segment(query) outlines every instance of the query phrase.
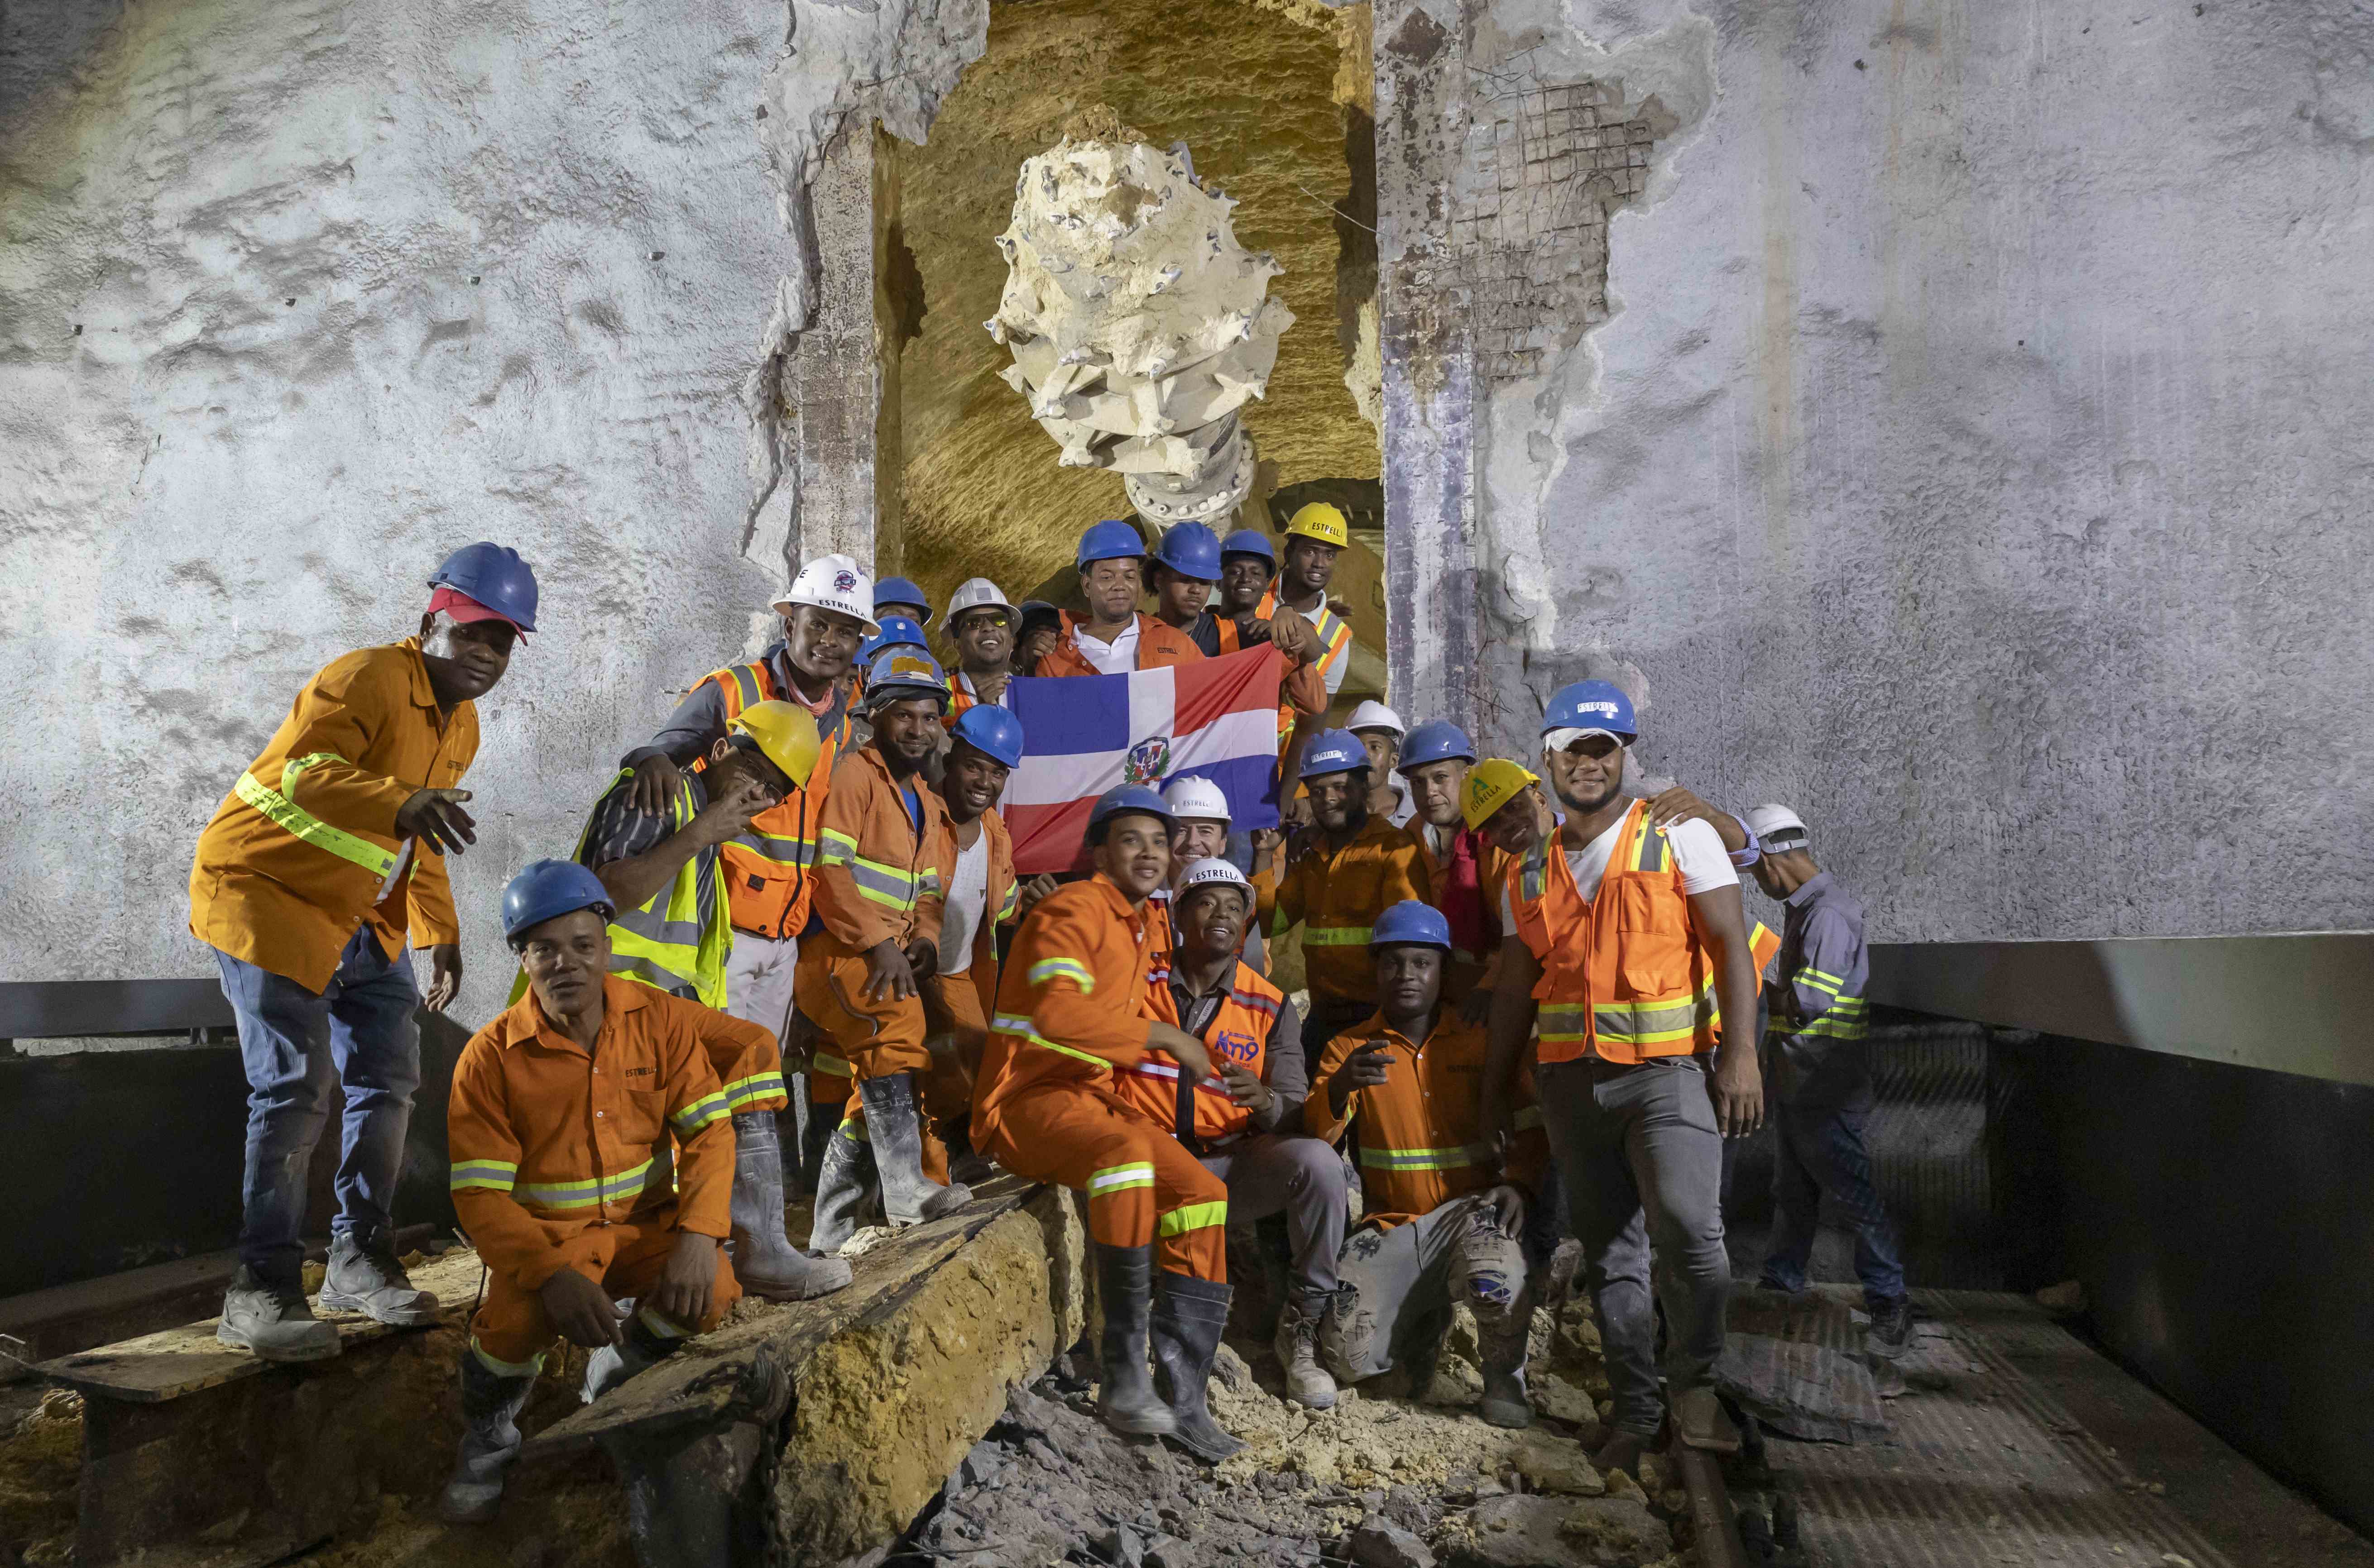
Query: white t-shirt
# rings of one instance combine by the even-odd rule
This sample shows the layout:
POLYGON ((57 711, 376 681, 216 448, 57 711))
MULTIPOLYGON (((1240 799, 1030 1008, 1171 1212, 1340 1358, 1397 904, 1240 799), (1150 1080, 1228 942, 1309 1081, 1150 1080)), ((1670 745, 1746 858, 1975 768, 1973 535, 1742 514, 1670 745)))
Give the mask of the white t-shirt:
POLYGON ((1394 787, 1396 804, 1386 819, 1393 825, 1399 827, 1405 826, 1415 818, 1416 811, 1413 793, 1405 788, 1398 785, 1394 787))
POLYGON ((1082 655, 1101 673, 1106 674, 1125 673, 1134 672, 1140 637, 1140 623, 1134 614, 1130 621, 1110 644, 1099 642, 1082 625, 1075 627, 1075 645, 1082 655))
MULTIPOLYGON (((1666 831, 1666 839, 1683 876, 1686 894, 1693 895, 1738 883, 1738 875, 1717 831, 1704 821, 1694 819, 1672 825, 1666 831)), ((1579 892, 1587 900, 1595 899, 1625 822, 1621 818, 1580 850, 1567 850, 1567 859, 1579 892)), ((1502 930, 1516 930, 1512 901, 1504 887, 1501 904, 1502 930)))
POLYGON ((984 825, 970 847, 960 851, 944 905, 942 928, 939 939, 939 972, 944 975, 966 974, 972 959, 975 938, 985 916, 989 836, 984 825))

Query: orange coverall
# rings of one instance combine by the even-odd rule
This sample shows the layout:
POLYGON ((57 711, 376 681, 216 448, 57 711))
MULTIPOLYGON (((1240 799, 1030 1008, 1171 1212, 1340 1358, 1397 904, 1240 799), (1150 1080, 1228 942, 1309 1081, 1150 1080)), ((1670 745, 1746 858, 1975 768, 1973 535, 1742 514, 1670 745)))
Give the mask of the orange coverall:
POLYGON ((1113 1085, 1114 1068, 1146 1061, 1146 912, 1099 872, 1049 895, 1026 918, 1006 959, 974 1101, 972 1133, 975 1147, 1015 1174, 1087 1193, 1092 1239, 1116 1247, 1153 1246, 1161 1270, 1224 1283, 1227 1188, 1169 1131, 1124 1099, 1113 1085))
POLYGON ((417 789, 458 787, 480 740, 474 705, 465 701, 441 714, 416 638, 347 653, 319 671, 301 690, 281 725, 201 834, 190 880, 191 934, 219 950, 320 993, 326 988, 358 924, 367 920, 390 960, 406 939, 422 947, 458 942, 459 928, 443 858, 417 847, 391 883, 387 875, 403 843, 394 833, 395 813, 417 789))
MULTIPOLYGON (((643 1295, 657 1284, 679 1232, 725 1238, 736 1150, 726 1096, 711 1064, 711 1056, 745 1055, 767 1038, 758 1025, 611 975, 604 980, 605 1017, 592 1054, 550 1024, 530 993, 473 1036, 457 1061, 449 1106, 450 1184, 458 1218, 488 1269, 488 1292, 471 1325, 473 1352, 499 1376, 532 1375, 558 1332, 537 1293, 558 1270, 573 1268, 617 1297, 643 1295), (670 1134, 681 1153, 671 1173, 670 1134)), ((696 1329, 714 1328, 741 1293, 722 1247, 709 1316, 696 1329)), ((689 1330, 647 1317, 661 1332, 689 1330)))
MULTIPOLYGON (((1205 657, 1190 637, 1164 622, 1141 612, 1136 616, 1139 636, 1134 668, 1141 670, 1159 669, 1199 661, 1205 657)), ((1097 675, 1102 673, 1079 651, 1075 641, 1075 628, 1085 623, 1071 612, 1064 611, 1062 614, 1062 636, 1053 649, 1040 659, 1034 673, 1042 677, 1097 675)))
POLYGON ((1266 867, 1253 878, 1258 915, 1269 935, 1279 935, 1297 922, 1302 923, 1305 969, 1314 1018, 1376 1005, 1374 968, 1368 945, 1374 919, 1397 901, 1426 898, 1416 850, 1402 829, 1373 814, 1345 847, 1331 849, 1323 831, 1312 830, 1307 837, 1311 847, 1277 877, 1266 867))

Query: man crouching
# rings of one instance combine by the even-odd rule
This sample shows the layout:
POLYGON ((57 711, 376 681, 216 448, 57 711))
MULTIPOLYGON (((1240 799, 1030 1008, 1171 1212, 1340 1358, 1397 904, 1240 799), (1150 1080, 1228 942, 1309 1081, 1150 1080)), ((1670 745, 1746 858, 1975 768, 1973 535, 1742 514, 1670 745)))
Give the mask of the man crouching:
POLYGON ((507 941, 522 957, 530 992, 471 1038, 457 1061, 450 1105, 451 1183, 459 1221, 489 1272, 461 1366, 464 1429, 458 1465, 438 1504, 448 1523, 482 1523, 493 1518, 523 1439, 516 1424, 556 1332, 593 1351, 582 1396, 589 1402, 675 1350, 690 1334, 716 1327, 741 1293, 721 1245, 727 1235, 735 1148, 728 1105, 704 1044, 711 1036, 764 1036, 761 1027, 610 974, 609 895, 593 872, 570 861, 532 863, 508 884, 502 907, 507 941), (622 1323, 616 1300, 637 1297, 635 1315, 622 1323), (680 1153, 671 1179, 670 1133, 680 1153))

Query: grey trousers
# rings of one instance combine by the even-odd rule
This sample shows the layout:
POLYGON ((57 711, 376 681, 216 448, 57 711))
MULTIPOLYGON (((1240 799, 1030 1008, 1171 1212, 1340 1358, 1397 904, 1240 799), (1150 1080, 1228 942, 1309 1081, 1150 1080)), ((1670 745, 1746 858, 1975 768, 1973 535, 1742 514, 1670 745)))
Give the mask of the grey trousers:
POLYGON ((1204 1168, 1228 1184, 1230 1221, 1257 1222, 1283 1212, 1287 1217, 1290 1248, 1293 1294, 1306 1298, 1332 1296, 1337 1289, 1336 1259, 1344 1240, 1348 1205, 1343 1163, 1331 1144, 1312 1137, 1255 1132, 1200 1158, 1204 1168))
POLYGON ((1453 1199, 1390 1231, 1366 1226, 1352 1236, 1336 1267, 1352 1297, 1340 1338, 1322 1335, 1322 1344, 1332 1375, 1347 1384, 1428 1359, 1431 1342, 1447 1328, 1452 1304, 1463 1298, 1476 1316, 1480 1346, 1488 1363, 1506 1363, 1505 1371, 1522 1367, 1532 1313, 1526 1265, 1520 1239, 1503 1235, 1487 1197, 1476 1195, 1453 1199))
POLYGON ((1651 1296, 1653 1245, 1655 1288, 1664 1306, 1668 1338, 1664 1374, 1671 1396, 1708 1384, 1722 1347, 1729 1274, 1721 1209, 1722 1150, 1705 1068, 1694 1058, 1675 1056, 1628 1068, 1592 1059, 1550 1064, 1536 1071, 1537 1094, 1548 1139, 1567 1191, 1571 1228, 1582 1247, 1585 1283, 1598 1316, 1617 1431, 1652 1435, 1663 1416, 1654 1351, 1656 1327, 1651 1296))

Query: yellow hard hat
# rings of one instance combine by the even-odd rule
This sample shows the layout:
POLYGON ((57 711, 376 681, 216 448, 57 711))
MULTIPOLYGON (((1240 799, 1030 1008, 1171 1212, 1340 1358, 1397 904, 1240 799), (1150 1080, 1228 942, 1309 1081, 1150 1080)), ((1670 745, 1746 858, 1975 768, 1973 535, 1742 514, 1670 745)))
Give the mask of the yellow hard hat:
POLYGON ((1480 829, 1503 805, 1529 786, 1538 783, 1538 777, 1512 761, 1492 757, 1475 765, 1468 773, 1462 790, 1461 802, 1462 814, 1469 829, 1480 829))
POLYGON ((769 700, 747 707, 729 725, 730 731, 746 735, 756 743, 761 754, 799 788, 805 788, 820 755, 820 738, 814 716, 804 707, 781 700, 769 700))
POLYGON ((1348 523, 1343 512, 1334 505, 1323 502, 1313 502, 1302 506, 1293 514, 1285 532, 1287 536, 1300 535, 1339 548, 1348 545, 1348 523))

